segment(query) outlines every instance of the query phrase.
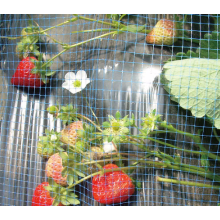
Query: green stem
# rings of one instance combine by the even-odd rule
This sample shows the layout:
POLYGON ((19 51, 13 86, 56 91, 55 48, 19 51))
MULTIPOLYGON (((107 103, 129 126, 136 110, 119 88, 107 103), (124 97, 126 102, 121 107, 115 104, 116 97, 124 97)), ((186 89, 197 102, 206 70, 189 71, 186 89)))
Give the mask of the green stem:
POLYGON ((73 48, 75 47, 89 42, 95 40, 109 35, 116 34, 119 32, 117 31, 111 31, 113 32, 106 33, 96 37, 83 41, 73 45, 68 46, 68 49, 73 48))
POLYGON ((122 18, 126 16, 128 14, 124 14, 120 16, 122 17, 119 18, 119 21, 123 19, 122 18))
MULTIPOLYGON (((160 158, 163 159, 167 158, 169 161, 174 162, 176 161, 169 155, 161 152, 159 153, 156 151, 150 151, 142 144, 135 139, 129 136, 126 136, 131 140, 132 140, 137 143, 139 144, 137 145, 136 146, 141 149, 154 155, 155 156, 160 158)), ((141 139, 138 140, 142 140, 145 145, 145 142, 141 139)), ((136 143, 130 142, 128 142, 134 144, 136 143)))
POLYGON ((200 167, 194 166, 189 164, 177 163, 175 161, 174 165, 177 165, 181 167, 182 166, 183 166, 189 169, 190 170, 191 169, 200 171, 205 173, 206 171, 206 170, 200 167))
POLYGON ((181 131, 181 130, 176 129, 171 125, 159 124, 159 126, 166 128, 169 130, 173 131, 178 133, 189 137, 199 146, 200 150, 206 153, 208 157, 213 159, 216 160, 220 161, 220 157, 212 153, 211 153, 208 151, 206 149, 200 142, 200 137, 198 135, 194 135, 190 133, 181 131))
POLYGON ((212 180, 215 179, 216 181, 220 181, 220 177, 213 174, 214 173, 207 172, 203 169, 195 166, 191 166, 187 164, 180 164, 170 165, 166 163, 153 161, 146 161, 145 159, 150 156, 152 156, 153 155, 148 155, 140 159, 136 159, 116 157, 116 158, 107 159, 92 161, 81 163, 77 163, 77 165, 89 165, 97 163, 109 162, 118 161, 122 159, 123 160, 132 161, 136 161, 130 166, 135 166, 139 163, 144 163, 148 165, 147 167, 149 168, 149 166, 159 168, 165 168, 165 167, 178 171, 182 171, 180 170, 187 172, 200 175, 201 176, 206 177, 212 180))
POLYGON ((113 34, 117 34, 118 31, 114 31, 112 32, 111 32, 98 36, 82 42, 74 44, 74 45, 63 46, 64 49, 65 47, 65 49, 53 57, 48 61, 42 65, 42 68, 47 65, 47 63, 51 62, 52 61, 63 53, 70 49, 81 45, 89 42, 103 37, 106 36, 113 34))
POLYGON ((173 169, 179 171, 184 171, 188 173, 196 174, 206 178, 220 182, 220 176, 218 176, 214 174, 209 172, 205 172, 204 174, 204 172, 192 169, 190 169, 174 165, 168 164, 167 163, 167 168, 173 169))
POLYGON ((78 20, 78 18, 76 17, 74 18, 73 18, 64 22, 54 26, 46 29, 44 30, 42 30, 35 32, 25 34, 22 36, 14 37, 10 37, 0 36, 0 38, 7 38, 12 40, 13 39, 18 39, 23 37, 26 36, 38 34, 45 34, 44 32, 48 31, 52 29, 56 28, 74 21, 78 20))
MULTIPOLYGON (((89 165, 97 163, 110 162, 122 160, 132 161, 136 161, 137 163, 137 159, 134 159, 122 157, 114 157, 116 158, 107 159, 92 161, 81 163, 76 163, 76 165, 89 165)), ((167 165, 161 162, 150 161, 142 160, 138 160, 138 163, 144 163, 150 165, 155 168, 155 167, 159 168, 163 168, 167 165)), ((131 166, 133 166, 132 164, 131 166)))
POLYGON ((182 151, 189 153, 192 153, 202 155, 207 153, 204 152, 194 151, 183 149, 174 145, 161 141, 153 138, 148 137, 144 137, 147 139, 151 141, 153 141, 166 146, 176 149, 182 151))
POLYGON ((97 22, 98 23, 107 25, 118 28, 120 27, 124 27, 127 25, 120 24, 120 26, 117 24, 115 24, 111 23, 98 20, 90 18, 89 18, 82 16, 81 16, 77 14, 73 14, 76 16, 80 19, 81 19, 89 21, 97 22))
POLYGON ((218 136, 217 132, 215 128, 213 128, 213 132, 215 137, 218 141, 219 142, 220 142, 220 138, 218 136))
POLYGON ((88 30, 76 31, 70 32, 73 33, 84 33, 97 32, 113 31, 118 31, 118 29, 97 29, 93 30, 88 30))
POLYGON ((89 108, 93 115, 96 119, 97 123, 97 124, 100 128, 100 124, 99 121, 97 117, 93 111, 89 103, 84 95, 82 94, 84 99, 85 99, 86 102, 89 108))
MULTIPOLYGON (((63 46, 65 45, 69 45, 62 42, 58 41, 54 38, 50 36, 50 35, 45 32, 44 34, 49 38, 54 41, 54 42, 59 44, 63 46)), ((44 31, 42 30, 44 29, 40 28, 39 24, 35 21, 33 19, 33 21, 40 29, 40 30, 44 31)), ((29 19, 31 19, 30 15, 28 15, 29 19)))
POLYGON ((219 191, 220 187, 220 186, 215 186, 207 184, 200 183, 187 181, 173 180, 175 179, 162 178, 157 176, 156 180, 160 182, 174 183, 177 184, 192 186, 194 186, 206 188, 218 189, 219 191))
POLYGON ((82 155, 87 159, 91 161, 94 161, 94 163, 98 169, 99 168, 102 172, 103 170, 102 166, 95 161, 93 160, 85 154, 86 153, 80 150, 75 148, 75 146, 69 144, 69 145, 73 151, 76 151, 74 152, 78 153, 82 155))
POLYGON ((92 124, 101 132, 102 132, 102 129, 101 131, 100 126, 96 125, 93 121, 88 118, 87 117, 77 113, 77 117, 79 117, 84 119, 88 121, 92 124))

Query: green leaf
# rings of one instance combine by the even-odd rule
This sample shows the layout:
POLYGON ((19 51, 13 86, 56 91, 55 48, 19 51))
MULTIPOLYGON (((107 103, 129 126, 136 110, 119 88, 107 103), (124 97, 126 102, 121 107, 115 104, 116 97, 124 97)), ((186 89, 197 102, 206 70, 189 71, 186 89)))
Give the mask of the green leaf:
POLYGON ((164 85, 164 89, 171 94, 171 99, 179 103, 182 108, 190 110, 193 116, 200 118, 206 116, 213 119, 214 126, 219 129, 220 127, 220 60, 212 59, 204 59, 194 58, 192 59, 188 59, 177 61, 173 61, 168 63, 164 65, 163 72, 161 80, 164 85))
POLYGON ((73 171, 79 176, 84 178, 85 176, 85 174, 75 169, 73 171))
POLYGON ((112 126, 111 125, 109 122, 103 122, 103 124, 102 124, 104 128, 108 128, 112 126))
POLYGON ((115 115, 115 118, 118 120, 120 120, 121 116, 120 112, 118 110, 115 115))
POLYGON ((55 71, 51 71, 49 72, 48 72, 44 75, 48 76, 51 76, 55 74, 57 72, 55 71))
POLYGON ((61 199, 61 203, 66 206, 70 205, 71 204, 68 200, 66 196, 61 196, 60 199, 61 199))
POLYGON ((46 190, 51 191, 52 191, 53 188, 49 185, 47 186, 43 186, 46 190))
POLYGON ((67 167, 64 167, 61 173, 62 177, 65 177, 67 175, 68 171, 67 172, 67 167))
POLYGON ((60 197, 58 196, 57 195, 53 201, 52 205, 54 206, 58 206, 60 202, 60 197))
POLYGON ((75 205, 79 205, 80 203, 80 201, 78 199, 74 198, 68 196, 67 199, 69 203, 75 205))
POLYGON ((113 136, 109 136, 108 138, 108 142, 112 142, 113 138, 113 136))
POLYGON ((73 184, 74 178, 72 174, 69 174, 67 177, 67 182, 69 186, 73 184))
POLYGON ((54 114, 60 111, 59 110, 56 106, 51 106, 47 108, 47 110, 49 113, 50 114, 54 114))
POLYGON ((48 180, 49 185, 53 187, 53 186, 57 186, 57 185, 53 179, 54 178, 49 177, 48 180))
POLYGON ((59 154, 62 159, 62 160, 67 161, 68 159, 68 155, 64 152, 59 152, 59 154))

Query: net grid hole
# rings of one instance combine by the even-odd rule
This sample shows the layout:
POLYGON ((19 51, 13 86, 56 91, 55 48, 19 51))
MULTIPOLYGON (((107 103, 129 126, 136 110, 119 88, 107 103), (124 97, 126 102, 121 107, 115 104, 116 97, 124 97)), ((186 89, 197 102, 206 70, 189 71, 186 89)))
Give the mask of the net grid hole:
MULTIPOLYGON (((1 145, 0 152, 0 205, 32 205, 36 188, 44 182, 48 182, 49 186, 40 190, 41 194, 47 188, 54 204, 91 206, 106 205, 126 206, 157 205, 219 205, 219 163, 218 98, 218 73, 214 72, 219 64, 212 59, 218 59, 218 15, 191 15, 81 15, 77 16, 67 15, 1 15, 0 29, 2 37, 0 47, 1 58, 0 103, 1 131, 0 136, 1 145), (13 85, 11 80, 21 60, 19 56, 38 57, 39 62, 32 61, 41 71, 41 77, 51 74, 48 84, 37 87, 37 81, 31 86, 13 85), (146 37, 161 19, 165 20, 176 21, 179 35, 170 46, 164 41, 160 44, 146 42, 146 37), (96 194, 105 196, 102 200, 95 197, 95 178, 98 174, 100 187, 96 194), (113 164, 117 166, 105 172, 104 167, 113 164), (198 94, 205 88, 208 95, 202 97, 198 94), (24 32, 36 32, 39 34, 24 36, 24 32), (56 154, 56 161, 47 162, 56 154), (116 27, 116 21, 120 23, 120 32, 116 27), (52 58, 53 64, 45 65, 52 58), (198 111, 208 114, 200 116, 198 111), (180 71, 177 75, 174 65, 180 71), (193 58, 198 61, 189 63, 193 58), (198 79, 196 84, 193 78, 198 79), (124 182, 126 187, 122 190, 124 182), (185 67, 189 69, 187 74, 185 67), (196 70, 200 70, 193 75, 196 70)), ((23 81, 15 75, 15 80, 23 81)))

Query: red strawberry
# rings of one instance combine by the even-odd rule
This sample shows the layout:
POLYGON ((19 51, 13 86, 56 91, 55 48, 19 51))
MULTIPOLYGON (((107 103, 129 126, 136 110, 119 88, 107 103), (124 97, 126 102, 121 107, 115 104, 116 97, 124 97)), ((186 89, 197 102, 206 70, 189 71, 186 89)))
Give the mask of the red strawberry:
POLYGON ((62 186, 66 186, 67 184, 67 176, 63 178, 61 173, 63 169, 62 163, 62 159, 59 155, 59 153, 55 153, 57 154, 52 155, 47 162, 46 167, 46 175, 49 177, 53 178, 56 183, 62 185, 62 186))
POLYGON ((32 88, 37 88, 43 85, 44 83, 41 79, 39 73, 33 74, 32 75, 31 71, 35 66, 33 62, 31 62, 30 58, 36 60, 38 60, 34 57, 27 57, 23 59, 22 60, 19 64, 12 78, 11 77, 11 82, 13 85, 20 86, 26 86, 32 88))
MULTIPOLYGON (((118 203, 126 201, 135 191, 135 187, 131 180, 129 176, 121 171, 115 171, 111 172, 107 172, 102 176, 98 175, 94 176, 93 180, 92 181, 92 186, 93 196, 95 200, 103 204, 107 204, 118 203)), ((105 169, 111 169, 118 168, 118 166, 113 164, 109 164, 103 167, 105 169)))
MULTIPOLYGON (((50 197, 50 195, 49 191, 44 188, 44 186, 48 186, 49 184, 48 182, 44 182, 42 183, 36 187, 32 200, 32 206, 51 206, 53 202, 54 199, 50 197)), ((59 205, 60 206, 62 206, 61 202, 59 205)))
POLYGON ((179 39, 177 39, 178 33, 178 29, 177 31, 176 23, 172 21, 164 19, 160 20, 159 20, 155 26, 147 36, 146 38, 146 42, 152 44, 156 44, 163 45, 161 44, 167 45, 171 45, 179 39))

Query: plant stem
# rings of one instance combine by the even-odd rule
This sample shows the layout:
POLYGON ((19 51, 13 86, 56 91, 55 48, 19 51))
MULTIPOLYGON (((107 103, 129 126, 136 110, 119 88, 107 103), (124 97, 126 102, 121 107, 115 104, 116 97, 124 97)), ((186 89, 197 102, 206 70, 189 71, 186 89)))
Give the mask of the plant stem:
POLYGON ((120 24, 120 26, 116 24, 111 23, 98 20, 90 18, 89 18, 82 16, 81 16, 77 14, 73 14, 76 16, 80 19, 81 19, 89 21, 97 22, 98 23, 107 25, 118 28, 120 27, 124 27, 127 25, 120 24))
POLYGON ((0 38, 7 38, 12 40, 13 39, 18 39, 23 37, 26 36, 38 34, 45 34, 44 32, 48 31, 52 29, 56 28, 74 21, 79 20, 77 19, 79 18, 75 17, 71 19, 57 25, 51 27, 44 30, 36 31, 38 32, 27 33, 22 36, 14 37, 10 37, 0 36, 0 38))
POLYGON ((89 42, 95 40, 109 35, 116 34, 119 32, 117 31, 111 31, 113 32, 106 33, 101 35, 87 40, 77 43, 73 45, 69 45, 68 48, 68 49, 73 48, 75 47, 89 42))
POLYGON ((101 132, 102 132, 102 131, 98 125, 97 125, 91 120, 85 116, 82 115, 77 113, 77 116, 84 119, 88 121, 92 124, 101 132))
POLYGON ((85 154, 86 153, 80 150, 75 148, 75 146, 71 145, 69 145, 73 151, 76 151, 74 152, 79 153, 84 156, 84 157, 92 162, 94 161, 94 163, 98 169, 99 168, 102 172, 103 170, 103 169, 101 165, 99 164, 97 164, 99 163, 93 160, 85 154))
MULTIPOLYGON (((108 162, 123 160, 132 161, 136 161, 137 163, 137 160, 135 159, 128 158, 122 157, 115 157, 115 158, 100 160, 93 161, 89 162, 80 163, 76 163, 76 165, 89 165, 97 163, 108 162)), ((150 161, 142 160, 138 160, 138 164, 139 163, 146 163, 144 164, 152 165, 152 167, 162 168, 166 167, 166 164, 162 163, 164 162, 150 161)), ((133 166, 132 164, 131 166, 133 166)))
POLYGON ((85 99, 86 102, 89 108, 93 115, 96 119, 97 123, 97 124, 100 128, 100 124, 99 121, 97 117, 93 111, 89 103, 84 95, 82 94, 84 99, 85 99))
POLYGON ((213 132, 215 137, 218 141, 219 142, 220 142, 220 138, 218 136, 217 132, 215 128, 213 128, 213 132))
POLYGON ((213 154, 206 150, 206 149, 200 142, 200 137, 198 135, 194 135, 190 133, 181 131, 181 130, 176 129, 171 125, 159 124, 159 126, 166 128, 169 130, 173 131, 178 133, 189 137, 199 146, 200 150, 206 153, 208 157, 213 159, 215 160, 219 160, 220 162, 220 157, 214 154, 213 154))
POLYGON ((200 154, 200 155, 207 154, 204 152, 194 151, 183 149, 174 145, 161 141, 153 138, 147 137, 145 138, 151 141, 153 141, 166 146, 176 149, 182 151, 189 153, 200 154))
POLYGON ((84 33, 97 32, 113 31, 118 31, 118 29, 97 29, 93 30, 88 30, 76 31, 70 32, 73 33, 84 33))
POLYGON ((47 63, 48 63, 52 61, 63 53, 70 49, 81 45, 89 42, 103 37, 106 36, 113 34, 116 34, 117 32, 118 31, 115 31, 111 32, 98 36, 82 42, 74 44, 74 45, 63 46, 64 49, 65 47, 65 49, 53 57, 48 61, 41 66, 43 67, 47 65, 47 63))
POLYGON ((206 178, 220 182, 220 176, 218 176, 212 173, 208 172, 204 172, 196 170, 190 168, 190 169, 174 165, 168 164, 167 163, 167 168, 173 169, 179 171, 184 171, 188 173, 196 174, 206 178))
POLYGON ((184 185, 193 186, 201 187, 206 188, 218 189, 219 191, 220 187, 220 186, 215 186, 207 184, 200 183, 187 181, 173 180, 175 179, 162 178, 158 176, 156 178, 157 181, 162 182, 172 183, 184 185))

